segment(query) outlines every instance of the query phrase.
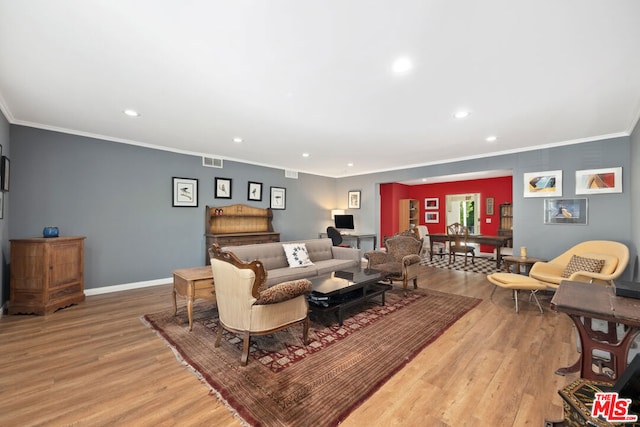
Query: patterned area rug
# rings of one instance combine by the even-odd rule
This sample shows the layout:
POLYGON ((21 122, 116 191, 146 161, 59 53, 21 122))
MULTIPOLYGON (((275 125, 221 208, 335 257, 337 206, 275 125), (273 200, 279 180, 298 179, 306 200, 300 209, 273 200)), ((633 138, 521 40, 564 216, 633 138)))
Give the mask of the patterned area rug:
POLYGON ((421 289, 414 290, 405 298, 399 288, 387 292, 386 306, 380 306, 373 302, 363 303, 358 309, 346 314, 343 326, 338 326, 336 317, 328 313, 323 316, 311 316, 310 345, 304 346, 301 339, 303 330, 298 326, 266 336, 252 338, 248 366, 240 367, 241 341, 235 334, 224 333, 221 347, 214 348, 217 318, 215 303, 205 301, 195 304, 193 330, 189 333, 186 308, 180 309, 176 318, 170 310, 143 316, 142 321, 156 331, 173 350, 179 360, 190 368, 234 414, 247 425, 264 426, 291 426, 298 425, 331 426, 337 425, 425 347, 482 300, 421 289))
POLYGON ((452 269, 456 270, 489 274, 502 271, 500 269, 496 269, 496 263, 495 259, 488 258, 476 257, 473 265, 470 257, 467 261, 467 267, 464 266, 464 257, 460 256, 456 256, 455 261, 449 265, 448 260, 448 256, 446 255, 442 257, 436 256, 430 262, 428 256, 421 261, 421 265, 429 266, 439 268, 452 269))

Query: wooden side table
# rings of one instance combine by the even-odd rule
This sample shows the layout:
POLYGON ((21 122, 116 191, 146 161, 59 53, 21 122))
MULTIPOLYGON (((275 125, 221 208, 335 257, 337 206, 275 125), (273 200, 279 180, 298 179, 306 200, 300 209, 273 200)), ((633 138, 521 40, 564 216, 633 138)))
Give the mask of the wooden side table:
POLYGON ((526 274, 536 262, 546 262, 546 260, 544 259, 532 257, 510 256, 505 256, 501 259, 503 259, 505 270, 508 272, 512 272, 511 267, 513 264, 514 268, 513 272, 517 274, 526 274), (525 266, 524 270, 520 267, 525 266))
POLYGON ((189 330, 192 331, 193 302, 197 299, 206 299, 215 301, 215 289, 213 281, 213 274, 210 266, 197 267, 181 269, 173 271, 173 295, 174 317, 177 313, 177 306, 176 295, 179 295, 187 299, 187 307, 189 323, 189 330))

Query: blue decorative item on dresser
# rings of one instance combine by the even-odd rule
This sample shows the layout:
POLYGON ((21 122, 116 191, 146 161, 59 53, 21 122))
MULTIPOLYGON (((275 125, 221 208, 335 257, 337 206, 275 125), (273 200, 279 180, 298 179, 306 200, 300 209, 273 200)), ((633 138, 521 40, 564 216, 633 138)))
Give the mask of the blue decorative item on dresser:
POLYGON ((58 227, 48 226, 44 228, 43 233, 43 237, 47 238, 58 237, 59 235, 59 231, 58 227))

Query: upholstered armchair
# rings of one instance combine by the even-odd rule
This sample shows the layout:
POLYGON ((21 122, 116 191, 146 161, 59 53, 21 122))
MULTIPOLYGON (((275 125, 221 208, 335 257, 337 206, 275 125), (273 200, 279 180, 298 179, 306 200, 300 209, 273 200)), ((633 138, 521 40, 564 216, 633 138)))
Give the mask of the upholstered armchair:
POLYGON ((604 284, 613 284, 613 280, 619 277, 627 266, 629 259, 629 251, 627 246, 619 242, 598 240, 579 243, 557 257, 547 262, 538 262, 534 264, 529 272, 529 276, 547 285, 548 288, 558 288, 561 281, 566 280, 604 284))
POLYGON ((447 226, 447 231, 449 242, 449 263, 455 262, 455 257, 456 253, 461 253, 465 256, 464 265, 466 268, 468 256, 466 256, 470 253, 472 257, 472 264, 474 264, 475 256, 475 248, 467 244, 469 232, 467 227, 459 223, 455 223, 447 226))
POLYGON ((404 294, 406 295, 407 285, 409 280, 413 280, 414 288, 417 288, 417 279, 421 257, 419 256, 422 246, 422 241, 412 235, 400 234, 387 239, 385 243, 386 251, 371 251, 364 253, 367 260, 367 267, 389 273, 389 279, 393 284, 393 280, 402 281, 404 294))
POLYGON ((232 252, 223 251, 215 243, 209 250, 214 281, 219 320, 215 344, 217 348, 220 344, 223 329, 243 336, 243 346, 241 360, 241 366, 247 365, 251 336, 268 334, 300 323, 303 328, 303 343, 307 345, 309 324, 307 294, 312 290, 311 282, 305 279, 285 282, 266 288, 266 274, 262 262, 258 260, 246 263, 238 259, 232 252))

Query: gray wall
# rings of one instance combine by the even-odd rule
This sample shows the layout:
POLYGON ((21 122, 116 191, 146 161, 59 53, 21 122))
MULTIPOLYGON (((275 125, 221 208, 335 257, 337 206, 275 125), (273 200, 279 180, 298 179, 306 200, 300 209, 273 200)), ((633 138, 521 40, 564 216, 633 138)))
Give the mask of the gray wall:
MULTIPOLYGON (((631 218, 632 188, 640 188, 640 183, 631 184, 631 144, 629 136, 618 138, 483 158, 340 179, 337 185, 337 194, 346 201, 347 190, 362 189, 363 210, 359 221, 378 230, 380 214, 379 184, 428 177, 497 169, 513 169, 514 247, 527 246, 529 254, 548 259, 555 257, 573 245, 584 240, 602 239, 618 241, 629 245, 631 257, 635 259, 637 239, 631 239, 631 218), (563 173, 563 198, 588 198, 588 225, 544 225, 543 220, 543 198, 523 198, 523 173, 562 169, 563 173), (623 178, 623 193, 575 196, 575 172, 578 170, 622 166, 623 178)), ((628 268, 624 277, 630 280, 632 268, 628 268)), ((637 131, 634 137, 637 145, 637 131)))
MULTIPOLYGON (((640 121, 638 121, 631 135, 631 164, 636 166, 634 170, 630 170, 629 189, 633 191, 631 205, 631 218, 640 218, 640 173, 638 170, 640 163, 640 121)), ((631 238, 634 243, 636 248, 640 248, 640 224, 636 221, 631 221, 631 238)), ((638 254, 636 250, 636 254, 631 260, 633 276, 633 281, 638 281, 640 273, 638 254)))
POLYGON ((269 207, 269 186, 286 187, 286 209, 274 211, 274 229, 281 232, 282 240, 318 237, 318 233, 329 224, 329 210, 334 205, 335 179, 301 174, 297 180, 285 178, 284 171, 226 161, 223 169, 204 168, 200 157, 179 154, 27 127, 12 125, 11 137, 14 148, 12 162, 12 217, 10 238, 41 237, 43 228, 48 225, 59 226, 61 235, 87 235, 85 246, 85 285, 87 289, 170 277, 173 269, 204 264, 205 249, 204 230, 205 205, 223 206, 238 203, 261 207, 269 207), (172 207, 171 181, 173 176, 199 179, 199 208, 172 207), (232 199, 214 199, 214 176, 232 179, 232 199), (263 182, 263 202, 247 202, 248 181, 263 182))
POLYGON ((268 208, 270 185, 287 188, 286 210, 274 212, 274 228, 282 234, 282 240, 313 238, 330 224, 329 209, 346 207, 348 190, 361 190, 361 209, 347 211, 355 215, 357 229, 379 232, 380 205, 379 184, 418 178, 497 169, 514 169, 514 246, 528 246, 530 254, 548 258, 554 257, 579 241, 590 239, 609 239, 627 243, 635 255, 635 247, 631 239, 631 140, 627 137, 567 146, 339 179, 300 174, 297 180, 285 178, 283 170, 225 161, 223 169, 203 168, 199 157, 150 149, 20 126, 11 125, 12 169, 11 238, 40 236, 45 225, 59 225, 62 235, 86 235, 86 289, 153 280, 169 277, 172 269, 203 264, 204 260, 204 206, 242 203, 268 208), (543 225, 543 198, 523 199, 522 173, 563 169, 563 197, 574 197, 575 170, 623 166, 623 194, 589 195, 589 224, 585 226, 543 225), (200 179, 198 208, 175 208, 171 206, 171 180, 174 176, 200 179), (214 176, 233 179, 233 199, 213 199, 214 176), (262 202, 247 202, 247 181, 255 181, 264 183, 262 202))
MULTIPOLYGON (((2 256, 0 261, 0 307, 2 307, 9 297, 9 279, 8 274, 9 252, 9 198, 10 193, 6 192, 3 195, 3 206, 1 206, 3 217, 0 221, 0 248, 2 256)), ((10 125, 1 111, 0 113, 0 144, 2 147, 2 155, 6 156, 10 158, 10 125)))

